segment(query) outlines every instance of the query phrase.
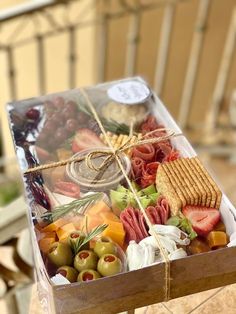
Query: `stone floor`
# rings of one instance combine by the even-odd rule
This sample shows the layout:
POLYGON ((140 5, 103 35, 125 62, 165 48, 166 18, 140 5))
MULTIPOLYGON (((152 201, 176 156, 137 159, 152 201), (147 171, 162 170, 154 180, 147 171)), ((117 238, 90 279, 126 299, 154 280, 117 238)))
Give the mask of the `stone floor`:
MULTIPOLYGON (((157 304, 136 310, 134 314, 188 314, 192 313, 197 314, 220 314, 224 312, 228 314, 236 314, 236 284, 219 288, 172 300, 166 303, 157 304)), ((236 204, 236 195, 235 191, 236 187, 236 166, 226 161, 218 159, 211 161, 202 156, 202 159, 212 171, 225 192, 234 204, 236 204)), ((33 289, 29 314, 42 314, 35 287, 33 289)), ((5 314, 7 310, 2 307, 0 301, 0 313, 5 314)))

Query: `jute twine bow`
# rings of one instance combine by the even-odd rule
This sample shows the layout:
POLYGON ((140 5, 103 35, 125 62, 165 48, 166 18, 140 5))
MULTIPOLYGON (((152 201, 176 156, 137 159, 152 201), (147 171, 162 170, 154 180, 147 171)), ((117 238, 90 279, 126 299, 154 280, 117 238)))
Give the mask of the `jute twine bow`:
POLYGON ((144 216, 149 228, 149 233, 155 238, 156 242, 164 261, 165 265, 165 277, 164 298, 167 302, 170 298, 170 261, 167 252, 163 247, 161 243, 160 239, 149 219, 145 211, 145 209, 140 202, 139 197, 132 184, 123 166, 122 161, 120 155, 131 148, 142 145, 147 144, 152 144, 162 142, 174 137, 182 136, 182 133, 175 133, 175 131, 166 128, 162 128, 149 132, 133 143, 130 143, 134 133, 132 124, 130 128, 130 133, 125 143, 116 149, 112 145, 108 136, 95 109, 88 96, 84 89, 80 89, 81 93, 85 99, 90 110, 99 126, 110 149, 108 151, 106 147, 102 148, 96 149, 89 153, 85 156, 73 157, 68 159, 37 166, 27 169, 23 174, 28 174, 33 172, 61 166, 69 164, 75 162, 79 162, 84 160, 89 168, 98 172, 109 166, 112 161, 116 160, 119 166, 138 205, 144 216), (98 166, 94 164, 94 159, 100 156, 105 156, 105 159, 98 166), (150 138, 147 137, 157 132, 165 132, 165 134, 158 137, 150 138))

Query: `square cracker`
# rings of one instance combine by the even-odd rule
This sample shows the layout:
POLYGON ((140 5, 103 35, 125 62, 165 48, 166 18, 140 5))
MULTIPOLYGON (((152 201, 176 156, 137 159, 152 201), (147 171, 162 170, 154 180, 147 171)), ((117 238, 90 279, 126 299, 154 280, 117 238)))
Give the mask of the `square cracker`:
POLYGON ((179 174, 185 181, 189 190, 190 190, 193 196, 193 203, 189 205, 201 205, 202 200, 201 193, 194 176, 189 172, 189 169, 184 166, 184 158, 180 158, 174 161, 173 160, 173 165, 175 165, 179 172, 179 174))
POLYGON ((202 206, 210 207, 210 206, 214 200, 214 196, 213 191, 209 185, 207 184, 206 183, 203 175, 199 168, 198 169, 195 165, 194 159, 192 158, 187 158, 186 161, 186 163, 193 173, 194 172, 196 179, 199 181, 200 185, 199 185, 202 195, 204 195, 205 199, 205 206, 203 201, 202 203, 202 206))
POLYGON ((198 172, 199 176, 204 188, 209 190, 206 191, 210 191, 211 197, 211 198, 208 204, 206 204, 207 207, 211 207, 214 208, 216 203, 217 196, 216 193, 207 178, 203 171, 203 168, 199 167, 197 163, 195 157, 190 159, 193 166, 196 170, 198 172))
POLYGON ((186 205, 194 205, 194 197, 190 190, 189 189, 187 184, 182 176, 182 173, 178 171, 178 169, 176 165, 175 166, 173 161, 172 161, 170 162, 165 163, 165 165, 169 170, 171 172, 174 179, 177 185, 178 185, 182 192, 186 200, 186 205))
POLYGON ((166 198, 170 206, 172 214, 175 215, 177 215, 179 211, 182 207, 182 203, 174 188, 164 170, 162 166, 163 165, 160 165, 157 172, 156 183, 157 190, 166 198))
POLYGON ((197 157, 195 157, 194 160, 196 166, 200 168, 207 181, 209 182, 209 186, 211 186, 214 192, 213 192, 216 197, 215 202, 215 204, 214 207, 212 202, 211 206, 212 204, 211 208, 212 207, 219 209, 221 202, 222 197, 222 193, 221 191, 209 173, 197 157))
POLYGON ((185 194, 182 190, 180 186, 178 184, 176 180, 175 176, 171 171, 169 168, 168 163, 167 161, 166 163, 162 164, 163 169, 168 177, 176 193, 180 199, 182 203, 182 207, 186 206, 187 202, 186 197, 185 199, 185 194))

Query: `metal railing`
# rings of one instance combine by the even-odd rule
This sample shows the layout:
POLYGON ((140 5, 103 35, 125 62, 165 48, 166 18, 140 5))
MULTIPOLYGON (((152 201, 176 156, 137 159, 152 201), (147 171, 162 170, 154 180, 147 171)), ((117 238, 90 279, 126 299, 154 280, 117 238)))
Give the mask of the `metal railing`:
MULTIPOLYGON (((163 13, 158 48, 156 55, 153 88, 161 96, 166 78, 168 59, 172 35, 175 25, 175 19, 176 11, 181 2, 192 2, 190 0, 79 0, 69 1, 49 1, 47 4, 29 8, 11 15, 0 17, 0 51, 5 54, 7 62, 7 79, 10 93, 9 98, 17 99, 19 82, 16 68, 15 51, 34 42, 36 47, 37 74, 29 79, 38 81, 38 90, 41 95, 47 92, 47 71, 45 57, 45 42, 54 38, 59 34, 67 34, 67 43, 69 52, 64 62, 68 64, 67 83, 64 89, 75 87, 80 48, 77 48, 77 39, 76 32, 80 29, 94 27, 96 34, 96 48, 97 53, 96 68, 96 81, 100 82, 106 80, 106 71, 108 64, 109 27, 111 22, 125 17, 129 18, 128 26, 124 35, 126 39, 124 76, 131 76, 137 74, 137 68, 138 50, 142 40, 141 36, 142 26, 141 20, 144 12, 161 9, 163 13), (15 24, 10 34, 4 38, 4 32, 10 23, 15 24), (75 13, 75 6, 78 2, 82 4, 82 9, 75 13), (54 14, 55 10, 60 10, 61 14, 54 14), (43 22, 47 24, 46 28, 42 27, 43 22), (91 18, 91 10, 95 10, 91 18)), ((190 131, 196 134, 205 126, 201 137, 193 136, 201 149, 206 148, 213 153, 230 155, 235 154, 234 124, 227 123, 227 130, 221 122, 221 117, 223 109, 223 102, 235 50, 236 26, 236 9, 233 10, 228 27, 228 31, 225 38, 223 54, 219 64, 219 68, 213 93, 210 102, 210 109, 204 113, 203 124, 193 125, 190 131), (228 143, 221 145, 222 141, 226 137, 230 139, 228 143)), ((179 108, 178 121, 182 128, 188 130, 190 126, 188 122, 198 71, 199 64, 204 45, 204 41, 209 14, 214 0, 200 0, 198 4, 195 25, 192 31, 192 39, 179 108)), ((231 105, 235 107, 235 101, 231 101, 231 105)))

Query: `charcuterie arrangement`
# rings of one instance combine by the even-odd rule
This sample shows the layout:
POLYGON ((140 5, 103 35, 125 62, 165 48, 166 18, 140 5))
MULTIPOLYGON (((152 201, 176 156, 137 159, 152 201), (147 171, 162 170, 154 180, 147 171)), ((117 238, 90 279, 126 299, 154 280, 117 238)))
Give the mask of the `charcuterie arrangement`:
POLYGON ((222 193, 213 179, 196 156, 187 156, 178 145, 178 137, 173 140, 177 132, 170 132, 170 126, 159 116, 150 90, 144 99, 132 101, 132 96, 141 97, 131 83, 129 96, 126 89, 117 89, 126 101, 117 101, 117 95, 112 96, 112 91, 104 86, 74 91, 57 95, 52 95, 24 102, 21 107, 12 105, 8 107, 11 126, 17 154, 20 159, 36 237, 43 261, 48 274, 54 284, 61 284, 95 280, 162 262, 163 258, 155 237, 156 233, 169 259, 172 260, 221 248, 227 246, 229 239, 220 211, 222 193))

